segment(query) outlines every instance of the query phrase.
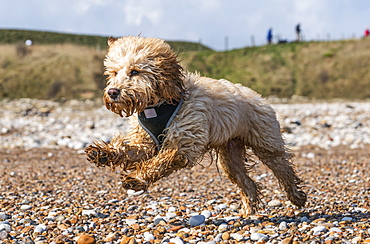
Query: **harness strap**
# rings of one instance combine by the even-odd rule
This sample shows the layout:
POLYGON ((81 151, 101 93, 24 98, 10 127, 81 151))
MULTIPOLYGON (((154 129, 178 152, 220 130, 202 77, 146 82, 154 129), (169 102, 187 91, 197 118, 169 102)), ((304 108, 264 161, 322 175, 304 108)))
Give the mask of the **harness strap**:
POLYGON ((154 106, 150 106, 144 109, 144 111, 138 114, 139 123, 144 130, 150 135, 157 145, 159 151, 161 147, 165 138, 166 130, 167 129, 178 112, 183 102, 183 98, 180 101, 173 104, 169 104, 165 102, 154 106))

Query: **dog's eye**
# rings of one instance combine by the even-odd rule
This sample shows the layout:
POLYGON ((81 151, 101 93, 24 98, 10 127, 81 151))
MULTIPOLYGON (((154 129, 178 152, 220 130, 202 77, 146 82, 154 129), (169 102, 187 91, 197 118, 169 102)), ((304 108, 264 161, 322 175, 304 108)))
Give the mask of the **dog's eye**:
POLYGON ((134 76, 139 74, 139 71, 135 70, 133 70, 130 72, 130 76, 134 76))

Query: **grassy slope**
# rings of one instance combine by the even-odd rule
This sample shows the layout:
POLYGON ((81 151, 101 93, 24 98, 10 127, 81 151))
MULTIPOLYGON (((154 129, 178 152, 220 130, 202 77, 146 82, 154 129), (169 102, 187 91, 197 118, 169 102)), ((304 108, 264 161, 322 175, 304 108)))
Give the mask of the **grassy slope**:
POLYGON ((310 43, 295 43, 240 49, 222 53, 203 52, 199 53, 184 53, 183 57, 185 65, 191 70, 198 70, 204 75, 219 78, 225 78, 235 82, 241 83, 254 89, 266 96, 274 95, 281 97, 290 97, 294 95, 323 99, 339 98, 356 99, 370 98, 370 40, 353 40, 349 41, 310 43))
MULTIPOLYGON (((294 43, 241 49, 224 52, 215 52, 204 47, 200 48, 206 51, 194 51, 199 49, 199 44, 193 43, 169 42, 175 50, 179 50, 183 65, 191 71, 197 71, 204 75, 216 78, 225 78, 250 87, 266 96, 290 97, 296 95, 322 99, 340 98, 353 99, 363 99, 370 98, 370 40, 352 40, 348 41, 311 43, 294 43)), ((91 98, 101 96, 101 91, 104 86, 105 79, 102 75, 103 71, 102 62, 106 53, 105 48, 99 48, 95 45, 69 44, 39 44, 26 48, 19 44, 0 44, 0 98, 13 98, 28 97, 44 99, 79 98, 91 98)))

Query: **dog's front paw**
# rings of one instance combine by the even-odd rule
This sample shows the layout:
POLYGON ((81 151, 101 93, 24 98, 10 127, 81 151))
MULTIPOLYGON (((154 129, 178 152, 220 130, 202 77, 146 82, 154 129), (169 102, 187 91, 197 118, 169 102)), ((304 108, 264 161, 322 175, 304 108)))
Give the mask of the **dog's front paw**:
POLYGON ((122 187, 126 189, 135 190, 136 192, 139 191, 146 191, 148 187, 148 186, 147 182, 140 180, 140 179, 125 175, 121 177, 122 181, 122 187))
POLYGON ((97 167, 101 167, 106 166, 114 167, 114 162, 117 157, 117 155, 115 151, 109 150, 106 149, 96 145, 91 145, 87 147, 84 150, 87 156, 87 160, 91 163, 95 164, 97 167))

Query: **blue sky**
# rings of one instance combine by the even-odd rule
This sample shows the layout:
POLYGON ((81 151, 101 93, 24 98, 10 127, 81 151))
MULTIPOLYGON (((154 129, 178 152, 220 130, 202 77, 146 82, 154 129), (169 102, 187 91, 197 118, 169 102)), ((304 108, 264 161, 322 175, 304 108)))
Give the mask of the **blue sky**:
POLYGON ((226 49, 225 40, 227 36, 228 50, 252 45, 252 36, 256 45, 266 45, 266 34, 269 27, 273 28, 273 34, 289 41, 295 40, 295 27, 297 23, 301 23, 302 33, 306 40, 346 39, 354 37, 359 38, 363 35, 365 28, 370 25, 370 0, 263 0, 259 1, 243 0, 83 0, 0 0, 0 28, 39 30, 83 34, 110 36, 138 35, 156 37, 171 40, 200 41, 205 45, 217 50, 222 50, 226 49))

